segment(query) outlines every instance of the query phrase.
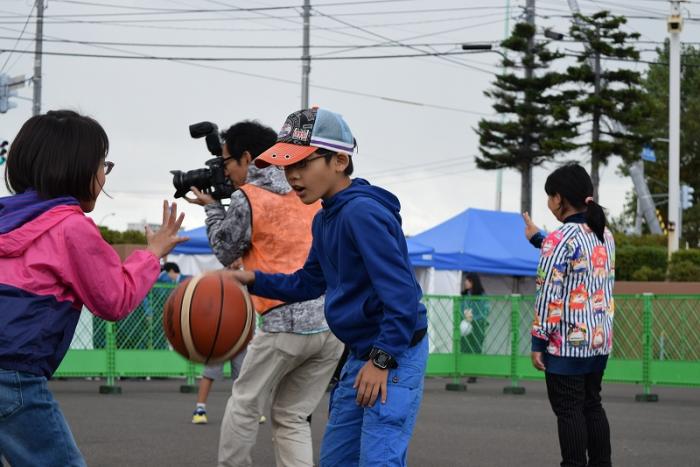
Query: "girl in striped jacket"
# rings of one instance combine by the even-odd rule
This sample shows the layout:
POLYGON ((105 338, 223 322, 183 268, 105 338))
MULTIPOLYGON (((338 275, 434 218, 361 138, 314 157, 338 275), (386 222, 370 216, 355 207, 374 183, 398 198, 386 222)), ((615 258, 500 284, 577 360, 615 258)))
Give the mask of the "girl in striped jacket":
POLYGON ((545 184, 549 209, 563 224, 560 228, 544 237, 525 212, 526 233, 531 243, 542 250, 537 275, 537 291, 532 336, 532 361, 535 368, 545 372, 548 395, 553 410, 557 417, 559 441, 563 460, 560 466, 611 466, 611 456, 609 424, 600 399, 601 384, 608 357, 612 348, 614 305, 613 297, 615 249, 613 236, 607 228, 603 208, 593 200, 593 184, 587 172, 577 164, 571 164, 559 168, 549 175, 545 184))

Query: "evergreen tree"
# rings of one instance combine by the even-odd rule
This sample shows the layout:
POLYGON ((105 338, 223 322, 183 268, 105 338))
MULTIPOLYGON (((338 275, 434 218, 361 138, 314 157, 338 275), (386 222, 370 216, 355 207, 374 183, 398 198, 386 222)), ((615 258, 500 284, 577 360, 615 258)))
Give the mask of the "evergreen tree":
POLYGON ((484 93, 493 100, 493 108, 499 116, 494 119, 481 119, 476 130, 480 138, 480 157, 476 158, 477 167, 487 170, 510 168, 518 170, 521 175, 521 210, 532 212, 532 169, 576 147, 571 141, 576 135, 576 124, 569 120, 569 110, 576 91, 562 91, 559 86, 567 82, 566 74, 551 70, 550 65, 565 55, 549 49, 548 42, 534 42, 535 28, 528 23, 518 23, 509 38, 500 44, 514 59, 503 57, 504 72, 497 76, 492 89, 484 93))
POLYGON ((626 159, 639 152, 642 141, 628 129, 641 119, 640 110, 636 105, 643 96, 640 73, 625 67, 611 68, 602 64, 610 65, 609 58, 618 61, 635 61, 639 59, 639 53, 631 43, 639 38, 639 33, 628 33, 622 30, 627 18, 620 16, 613 16, 607 11, 601 11, 591 16, 577 15, 570 29, 570 34, 573 39, 582 43, 585 50, 576 56, 578 65, 569 67, 567 71, 571 81, 580 91, 575 104, 582 122, 591 124, 591 140, 581 146, 587 147, 591 157, 591 176, 594 187, 594 196, 597 200, 599 183, 599 169, 601 164, 606 164, 611 156, 616 154, 626 159))

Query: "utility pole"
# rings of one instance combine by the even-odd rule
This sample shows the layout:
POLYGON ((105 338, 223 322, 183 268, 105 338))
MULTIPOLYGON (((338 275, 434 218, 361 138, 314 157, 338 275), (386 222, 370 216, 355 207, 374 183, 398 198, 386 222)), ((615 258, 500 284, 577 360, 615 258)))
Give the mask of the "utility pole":
MULTIPOLYGON (((532 175, 533 169, 531 165, 528 165, 527 170, 522 173, 521 188, 521 193, 526 198, 521 200, 521 211, 529 211, 532 216, 532 175)), ((535 34, 533 34, 528 41, 528 48, 525 60, 525 77, 528 81, 532 79, 534 75, 533 60, 534 60, 533 53, 535 46, 535 34)), ((526 7, 526 22, 535 29, 535 0, 527 0, 526 7)), ((523 138, 523 147, 520 149, 525 152, 531 151, 531 139, 527 128, 523 138)), ((526 103, 532 98, 527 93, 524 97, 526 103)))
MULTIPOLYGON (((594 189, 593 198, 598 202, 599 170, 600 160, 598 153, 597 145, 600 140, 601 106, 596 103, 593 111, 592 134, 593 145, 591 153, 591 177, 594 189)), ((594 58, 594 92, 596 100, 600 94, 601 86, 601 55, 597 43, 594 58)), ((600 41, 600 28, 596 26, 596 42, 600 41)))
POLYGON ((36 0, 37 16, 35 46, 34 68, 33 85, 33 115, 35 116, 41 114, 42 81, 42 64, 43 42, 43 29, 44 9, 45 7, 44 0, 36 0))
POLYGON ((309 77, 311 69, 310 44, 310 15, 311 9, 310 0, 304 0, 303 11, 303 41, 302 64, 302 89, 301 106, 303 110, 309 108, 309 77))
MULTIPOLYGON (((496 211, 501 211, 502 209, 503 176, 503 169, 499 169, 497 172, 497 176, 496 201, 496 211)), ((504 31, 504 39, 508 38, 510 34, 510 0, 506 0, 506 7, 504 31)), ((505 72, 505 65, 503 69, 505 72)))
POLYGON ((668 253, 669 257, 679 249, 679 238, 681 233, 679 230, 680 202, 680 91, 681 69, 680 65, 681 53, 680 35, 683 27, 683 20, 680 7, 681 1, 671 1, 671 14, 668 19, 668 30, 670 38, 669 65, 669 150, 668 211, 668 253))

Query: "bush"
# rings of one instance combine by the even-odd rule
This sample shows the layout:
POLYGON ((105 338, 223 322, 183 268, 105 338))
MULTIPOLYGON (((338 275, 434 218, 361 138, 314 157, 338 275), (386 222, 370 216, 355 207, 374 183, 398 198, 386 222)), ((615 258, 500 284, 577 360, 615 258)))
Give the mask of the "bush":
POLYGON ((668 263, 666 250, 665 248, 650 246, 624 246, 616 250, 616 266, 615 271, 617 280, 625 281, 634 280, 634 274, 637 273, 639 277, 646 275, 646 277, 661 277, 658 279, 645 279, 648 280, 663 280, 668 263), (646 267, 644 271, 641 270, 646 267))
POLYGON ((108 244, 138 244, 143 245, 147 244, 145 234, 139 231, 127 231, 123 232, 112 230, 106 227, 99 227, 103 238, 108 244))
POLYGON ((698 266, 700 266, 700 249, 687 249, 683 250, 680 250, 674 253, 671 259, 671 263, 685 261, 689 262, 698 266))
POLYGON ((146 238, 144 233, 140 231, 130 230, 121 233, 121 243, 126 244, 147 244, 146 238))
POLYGON ((665 271, 660 269, 653 269, 645 265, 640 268, 632 273, 631 278, 634 281, 641 281, 645 282, 650 281, 665 281, 665 271))
POLYGON ((637 236, 639 235, 630 235, 620 232, 614 232, 614 236, 617 248, 620 248, 630 246, 639 247, 643 246, 666 247, 668 242, 666 235, 650 235, 652 234, 637 236))
POLYGON ((671 280, 682 282, 700 281, 700 249, 688 249, 686 250, 679 250, 672 255, 669 271, 669 276, 671 280))
POLYGON ((671 263, 669 270, 669 276, 670 280, 680 282, 691 282, 700 281, 700 266, 689 261, 676 261, 671 263))

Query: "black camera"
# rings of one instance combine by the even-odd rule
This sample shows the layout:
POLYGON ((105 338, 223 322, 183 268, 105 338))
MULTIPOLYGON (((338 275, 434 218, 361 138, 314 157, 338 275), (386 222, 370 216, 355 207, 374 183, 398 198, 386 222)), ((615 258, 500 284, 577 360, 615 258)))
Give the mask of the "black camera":
POLYGON ((222 143, 217 125, 210 122, 201 122, 189 126, 190 136, 196 139, 204 137, 209 152, 216 157, 205 161, 206 168, 192 170, 185 172, 174 170, 170 172, 173 176, 173 184, 176 190, 175 198, 180 198, 190 191, 190 187, 195 187, 202 191, 210 194, 215 199, 220 200, 229 198, 236 189, 224 173, 224 162, 222 156, 222 143))

